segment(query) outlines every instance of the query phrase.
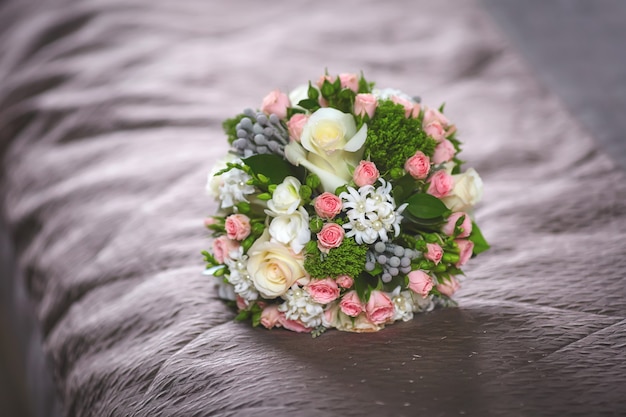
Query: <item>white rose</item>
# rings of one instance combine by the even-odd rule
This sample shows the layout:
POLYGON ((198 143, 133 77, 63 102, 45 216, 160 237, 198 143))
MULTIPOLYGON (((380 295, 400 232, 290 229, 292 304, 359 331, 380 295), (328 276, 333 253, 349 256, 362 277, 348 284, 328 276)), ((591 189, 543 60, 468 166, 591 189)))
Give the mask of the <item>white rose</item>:
POLYGON ((271 299, 278 297, 286 293, 293 284, 300 279, 306 277, 306 273, 304 269, 304 259, 302 255, 295 254, 290 248, 279 243, 269 242, 269 232, 266 230, 262 236, 251 246, 248 252, 248 257, 247 270, 256 288, 261 295, 266 298, 271 299))
POLYGON ((277 186, 273 193, 272 198, 267 204, 270 211, 268 214, 276 216, 286 214, 292 214, 297 210, 301 202, 300 194, 299 194, 301 185, 300 181, 294 177, 286 177, 281 184, 277 186))
POLYGON ((288 96, 291 103, 293 107, 299 107, 298 104, 300 101, 308 98, 308 88, 309 88, 308 84, 304 84, 297 87, 290 92, 288 96))
POLYGON ((454 187, 449 195, 441 199, 448 208, 455 212, 462 211, 466 212, 479 202, 482 197, 483 189, 483 184, 482 180, 476 171, 472 167, 465 172, 465 173, 453 175, 454 187))
POLYGON ((309 227, 309 216, 306 210, 301 206, 299 210, 291 214, 281 215, 273 219, 270 224, 268 229, 272 241, 281 243, 285 245, 289 245, 294 253, 299 254, 307 243, 310 241, 311 235, 309 227))
POLYGON ((312 114, 303 129, 300 143, 292 142, 285 147, 285 155, 290 162, 296 166, 302 165, 319 177, 325 191, 334 192, 336 188, 345 184, 352 179, 351 169, 357 166, 363 155, 363 149, 367 135, 367 125, 365 124, 357 131, 353 116, 332 108, 321 108, 312 114))

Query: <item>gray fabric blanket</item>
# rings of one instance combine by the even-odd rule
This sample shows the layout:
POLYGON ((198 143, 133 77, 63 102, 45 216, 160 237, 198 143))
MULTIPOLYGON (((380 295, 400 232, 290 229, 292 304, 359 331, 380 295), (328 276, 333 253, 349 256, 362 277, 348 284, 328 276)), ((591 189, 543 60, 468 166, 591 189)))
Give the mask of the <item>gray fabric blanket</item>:
POLYGON ((405 0, 377 1, 228 2, 144 0, 9 0, 0 9, 0 147, 2 154, 2 208, 15 248, 20 284, 27 289, 62 403, 68 416, 421 415, 611 415, 626 411, 626 291, 625 287, 626 191, 624 177, 551 95, 544 91, 474 2, 449 0, 436 2, 405 0), (446 102, 446 114, 456 123, 466 147, 461 156, 481 173, 487 188, 476 218, 494 249, 470 262, 457 309, 436 310, 370 335, 330 331, 319 338, 278 330, 269 331, 233 321, 234 313, 217 299, 210 279, 202 275, 201 250, 209 246, 201 220, 216 209, 203 187, 210 167, 227 149, 220 122, 247 107, 258 107, 263 96, 274 87, 286 90, 320 75, 326 66, 331 73, 363 70, 369 80, 422 96, 427 103, 446 102))

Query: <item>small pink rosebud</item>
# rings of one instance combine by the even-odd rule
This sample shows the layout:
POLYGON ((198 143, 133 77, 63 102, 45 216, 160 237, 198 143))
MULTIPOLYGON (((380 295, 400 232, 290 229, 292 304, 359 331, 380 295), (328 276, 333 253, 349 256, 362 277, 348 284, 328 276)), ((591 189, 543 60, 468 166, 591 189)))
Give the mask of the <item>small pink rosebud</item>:
POLYGON ((284 93, 280 92, 280 90, 276 89, 271 92, 263 99, 261 107, 261 111, 266 114, 275 114, 281 119, 286 118, 287 114, 287 108, 291 105, 288 96, 284 93))
POLYGON ((354 109, 354 113, 358 116, 364 117, 366 113, 371 119, 373 117, 375 112, 378 105, 378 102, 376 98, 373 94, 364 94, 357 94, 355 98, 354 109))
POLYGON ((367 185, 372 185, 376 182, 380 175, 380 174, 376 166, 373 162, 361 160, 359 164, 355 169, 353 175, 353 179, 356 185, 360 187, 367 185))

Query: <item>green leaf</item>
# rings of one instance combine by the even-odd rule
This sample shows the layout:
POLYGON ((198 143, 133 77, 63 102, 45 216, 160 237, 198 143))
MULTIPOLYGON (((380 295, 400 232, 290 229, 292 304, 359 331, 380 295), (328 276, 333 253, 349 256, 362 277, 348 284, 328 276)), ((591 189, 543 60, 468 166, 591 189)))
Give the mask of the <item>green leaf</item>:
POLYGON ((250 318, 251 312, 247 310, 241 310, 237 315, 235 318, 236 321, 244 321, 250 318))
POLYGON ((365 302, 369 301, 372 290, 376 289, 379 280, 375 277, 367 273, 362 273, 355 280, 354 286, 361 301, 365 302))
POLYGON ((321 87, 321 92, 323 97, 326 98, 330 97, 332 95, 341 88, 339 84, 339 88, 336 89, 333 83, 329 82, 328 80, 324 80, 324 81, 321 87))
POLYGON ((318 101, 310 99, 302 99, 297 105, 301 107, 312 112, 320 108, 318 101))
POLYGON ((281 157, 274 154, 257 154, 243 159, 244 163, 257 175, 262 174, 267 177, 268 177, 272 184, 281 184, 286 177, 291 176, 297 176, 299 171, 281 157))
POLYGON ((449 210, 441 200, 429 194, 423 193, 416 193, 405 201, 408 203, 406 210, 414 217, 418 219, 425 220, 439 219, 445 215, 449 210))
POLYGON ((488 250, 490 247, 476 223, 472 222, 472 231, 468 239, 474 243, 473 255, 477 255, 488 250))
POLYGON ((315 101, 317 104, 319 97, 319 92, 315 87, 314 88, 310 82, 309 81, 309 85, 307 93, 308 94, 308 98, 315 101))
POLYGON ((393 196, 395 201, 398 206, 404 202, 415 192, 416 186, 416 182, 414 178, 407 174, 400 178, 394 182, 393 191, 393 196))

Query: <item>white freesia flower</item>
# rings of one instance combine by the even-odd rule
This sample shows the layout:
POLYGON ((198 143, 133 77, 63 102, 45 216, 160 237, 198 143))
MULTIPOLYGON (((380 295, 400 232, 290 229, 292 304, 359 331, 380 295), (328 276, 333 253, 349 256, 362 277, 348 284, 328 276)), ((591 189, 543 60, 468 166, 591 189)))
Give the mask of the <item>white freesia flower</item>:
POLYGON ((299 280, 308 276, 304 268, 304 257, 300 254, 295 254, 289 247, 282 244, 270 241, 269 231, 266 229, 262 236, 255 241, 248 251, 248 255, 247 270, 253 283, 260 294, 265 298, 272 299, 285 294, 290 287, 299 280))
POLYGON ((311 235, 309 227, 309 216, 304 207, 300 207, 296 212, 275 217, 271 222, 268 229, 271 237, 271 240, 285 245, 289 245, 294 253, 299 254, 307 243, 310 241, 311 235))
POLYGON ((305 327, 314 328, 322 324, 322 319, 324 311, 322 305, 313 301, 307 291, 306 291, 296 286, 294 288, 290 289, 281 297, 286 301, 278 307, 278 310, 285 313, 285 317, 289 320, 299 320, 305 327))
POLYGON ((466 212, 470 210, 476 204, 481 200, 483 191, 483 184, 482 180, 474 168, 470 168, 464 173, 455 175, 451 175, 454 181, 454 187, 449 195, 441 199, 448 208, 455 212, 461 211, 466 212))
POLYGON ((372 244, 378 240, 385 242, 389 240, 388 232, 398 237, 400 230, 400 224, 403 218, 401 214, 407 204, 404 204, 396 210, 395 202, 391 194, 391 184, 380 177, 379 181, 382 185, 375 189, 372 185, 361 186, 358 191, 352 187, 348 187, 348 192, 341 193, 339 197, 344 201, 344 206, 349 222, 342 225, 347 231, 346 236, 355 238, 356 242, 360 244, 372 244))
POLYGON ((281 184, 277 186, 273 193, 272 198, 267 204, 269 211, 266 213, 273 216, 276 216, 294 213, 300 205, 301 201, 300 194, 299 194, 301 185, 300 181, 294 177, 286 177, 281 184))
POLYGON ((416 102, 412 97, 405 93, 400 90, 391 88, 386 88, 382 89, 375 89, 371 92, 377 99, 382 100, 388 100, 395 96, 409 101, 415 103, 416 102))
POLYGON ((243 255, 243 247, 238 247, 237 249, 230 252, 229 257, 225 260, 225 264, 228 266, 230 273, 226 278, 228 279, 229 283, 233 285, 234 292, 245 300, 248 301, 252 301, 257 299, 259 294, 254 285, 247 270, 247 255, 243 255))
POLYGON ((413 299, 412 295, 412 291, 401 291, 401 287, 399 285, 389 295, 394 305, 394 313, 393 320, 399 320, 408 321, 413 319, 413 313, 415 308, 413 299))
POLYGON ((302 165, 319 177, 325 191, 333 192, 338 187, 350 181, 352 177, 351 169, 357 165, 362 158, 364 145, 367 135, 367 125, 365 124, 357 131, 353 116, 332 108, 321 108, 312 114, 302 132, 300 143, 292 142, 285 147, 285 156, 294 166, 302 165))
POLYGON ((229 154, 229 157, 217 162, 208 176, 206 188, 207 192, 215 198, 221 201, 220 208, 227 208, 231 207, 242 201, 248 201, 246 196, 255 192, 255 188, 246 182, 251 178, 248 174, 241 170, 236 168, 230 170, 220 175, 215 175, 220 171, 226 168, 228 162, 243 164, 243 161, 229 154))

